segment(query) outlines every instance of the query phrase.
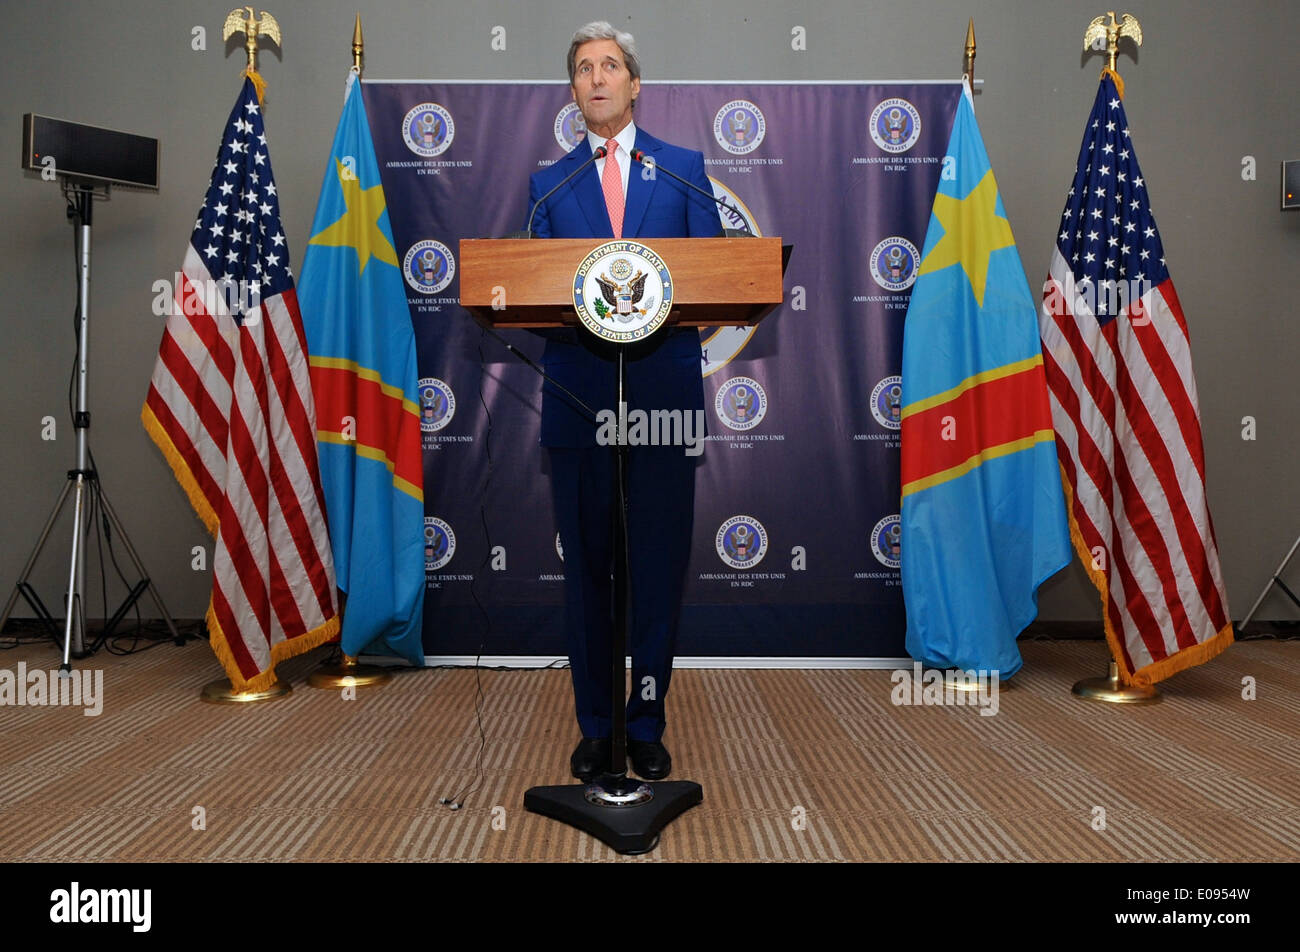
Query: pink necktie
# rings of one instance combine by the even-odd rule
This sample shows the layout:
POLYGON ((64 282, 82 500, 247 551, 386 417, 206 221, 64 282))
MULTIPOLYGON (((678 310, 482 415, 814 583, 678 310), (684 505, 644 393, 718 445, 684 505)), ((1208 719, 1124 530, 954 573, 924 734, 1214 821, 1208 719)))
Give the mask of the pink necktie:
POLYGON ((612 138, 606 142, 606 154, 602 180, 602 186, 614 238, 620 238, 624 214, 625 202, 621 173, 616 157, 618 142, 612 138))

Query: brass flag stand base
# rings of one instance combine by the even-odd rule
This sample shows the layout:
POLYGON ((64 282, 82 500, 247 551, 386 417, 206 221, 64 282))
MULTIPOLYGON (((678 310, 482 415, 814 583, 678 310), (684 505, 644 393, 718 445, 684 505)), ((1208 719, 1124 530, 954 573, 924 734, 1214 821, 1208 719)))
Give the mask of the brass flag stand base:
POLYGON ((391 673, 382 666, 358 664, 355 657, 344 655, 342 663, 322 665, 308 677, 308 685, 314 688, 333 690, 349 687, 367 687, 381 684, 391 680, 391 673))
MULTIPOLYGON (((950 692, 968 694, 978 694, 981 689, 981 683, 978 677, 968 677, 967 672, 961 669, 927 668, 923 669, 927 673, 931 671, 937 672, 943 679, 942 684, 944 692, 950 692)), ((1011 689, 1014 683, 1012 679, 998 679, 998 688, 1000 692, 1011 689)))
POLYGON ((1084 698, 1114 703, 1125 703, 1138 704, 1158 702, 1163 696, 1153 687, 1144 687, 1133 685, 1124 685, 1119 677, 1117 663, 1112 660, 1109 666, 1109 676, 1081 680, 1073 685, 1072 693, 1084 698))
POLYGON ((208 703, 223 704, 249 704, 273 700, 287 696, 293 691, 287 683, 277 680, 268 688, 259 692, 235 692, 228 679, 223 678, 207 683, 201 691, 201 700, 208 703))

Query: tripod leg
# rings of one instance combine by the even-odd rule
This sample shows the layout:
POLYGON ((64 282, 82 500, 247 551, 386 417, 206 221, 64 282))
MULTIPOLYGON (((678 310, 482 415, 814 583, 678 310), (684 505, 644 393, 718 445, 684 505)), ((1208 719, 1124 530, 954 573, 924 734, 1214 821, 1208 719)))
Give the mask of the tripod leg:
POLYGON ((0 631, 2 631, 8 620, 23 586, 28 580, 32 570, 47 540, 51 530, 61 511, 72 484, 71 480, 66 480, 52 511, 26 564, 14 589, 11 593, 0 618, 0 631))
POLYGON ((1300 536, 1298 536, 1291 548, 1265 585, 1250 611, 1240 624, 1237 631, 1244 631, 1275 582, 1279 582, 1279 577, 1300 546, 1300 536))
POLYGON ((182 640, 172 617, 167 610, 155 585, 142 563, 101 484, 99 488, 99 498, 108 517, 117 534, 118 539, 122 542, 133 565, 139 576, 148 582, 150 595, 165 622, 176 644, 181 644, 182 640))
POLYGON ((78 625, 77 619, 82 610, 79 587, 81 581, 78 576, 78 570, 81 565, 81 547, 84 543, 83 534, 83 501, 86 485, 86 480, 84 474, 79 473, 76 477, 73 536, 68 585, 65 624, 65 633, 61 671, 71 671, 70 658, 74 625, 78 625))

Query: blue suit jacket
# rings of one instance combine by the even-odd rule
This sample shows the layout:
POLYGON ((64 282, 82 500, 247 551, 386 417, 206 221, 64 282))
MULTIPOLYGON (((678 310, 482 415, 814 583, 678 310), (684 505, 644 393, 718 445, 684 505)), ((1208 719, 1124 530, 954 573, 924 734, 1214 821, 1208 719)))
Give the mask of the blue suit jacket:
MULTIPOLYGON (((627 363, 625 394, 629 409, 694 411, 703 409, 702 358, 698 329, 673 327, 655 352, 627 363)), ((714 237, 722 230, 717 205, 663 174, 647 181, 643 166, 634 162, 630 171, 622 237, 644 240, 659 237, 714 237)), ((614 238, 595 162, 538 207, 533 223, 534 235, 541 238, 614 238)), ((549 332, 542 362, 548 374, 575 394, 595 412, 605 409, 617 411, 616 364, 598 357, 577 342, 577 329, 549 332)), ((550 447, 595 447, 596 425, 548 383, 543 388, 541 444, 550 447)), ((701 152, 681 148, 659 140, 638 127, 634 146, 653 157, 655 162, 712 194, 701 152)), ((590 157, 590 149, 584 142, 558 161, 530 177, 530 210, 543 195, 590 157)))

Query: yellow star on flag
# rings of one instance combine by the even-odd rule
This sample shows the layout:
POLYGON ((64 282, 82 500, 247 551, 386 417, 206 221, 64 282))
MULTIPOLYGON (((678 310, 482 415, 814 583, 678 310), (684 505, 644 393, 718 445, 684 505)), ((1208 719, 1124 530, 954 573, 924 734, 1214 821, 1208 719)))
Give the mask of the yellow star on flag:
POLYGON ((918 275, 935 272, 957 263, 961 265, 969 280, 978 306, 982 307, 991 252, 1015 244, 1009 222, 996 211, 998 192, 991 168, 963 200, 941 193, 936 195, 933 213, 944 229, 944 234, 921 263, 918 275))
POLYGON ((395 248, 377 224, 386 207, 381 184, 363 190, 355 171, 336 160, 336 171, 347 210, 340 218, 311 238, 309 244, 355 248, 358 257, 360 273, 364 272, 370 258, 398 266, 395 248))

